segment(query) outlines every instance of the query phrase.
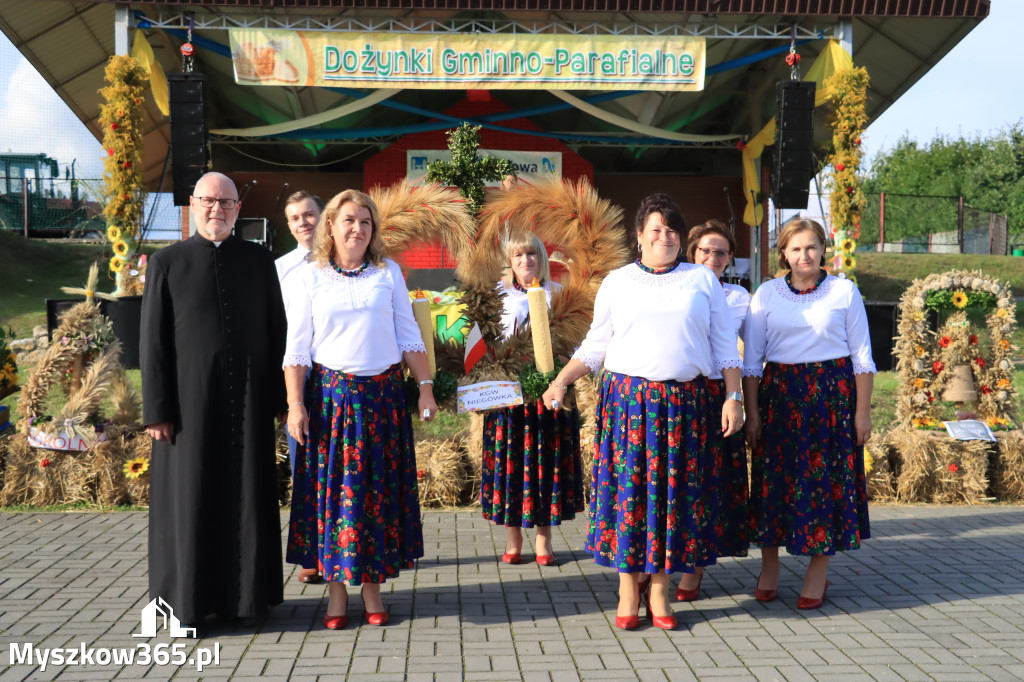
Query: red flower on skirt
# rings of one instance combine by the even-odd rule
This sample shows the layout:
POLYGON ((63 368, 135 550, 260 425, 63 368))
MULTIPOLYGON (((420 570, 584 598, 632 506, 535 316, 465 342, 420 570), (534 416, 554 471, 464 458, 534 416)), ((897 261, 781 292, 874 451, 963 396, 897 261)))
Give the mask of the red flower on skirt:
POLYGON ((818 526, 815 530, 814 538, 817 543, 825 542, 826 538, 826 529, 822 526, 818 526))

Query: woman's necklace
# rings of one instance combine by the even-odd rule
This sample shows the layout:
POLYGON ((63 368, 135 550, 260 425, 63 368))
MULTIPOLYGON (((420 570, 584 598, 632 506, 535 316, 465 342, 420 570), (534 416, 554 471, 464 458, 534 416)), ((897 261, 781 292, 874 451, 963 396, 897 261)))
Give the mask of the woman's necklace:
POLYGON ((333 259, 330 259, 330 266, 338 273, 347 277, 355 277, 362 273, 368 267, 369 263, 368 261, 364 261, 358 268, 351 270, 343 269, 334 263, 333 259))
POLYGON ((679 263, 675 263, 664 268, 652 268, 643 264, 639 258, 634 262, 641 270, 650 274, 661 275, 669 273, 678 267, 679 263))
POLYGON ((527 293, 527 289, 522 286, 518 281, 516 277, 513 274, 512 281, 513 285, 516 290, 523 293, 527 293))
POLYGON ((827 272, 822 269, 817 280, 810 288, 799 290, 794 287, 791 282, 792 272, 788 273, 785 277, 785 281, 791 292, 797 295, 803 295, 808 294, 816 290, 827 277, 827 272))

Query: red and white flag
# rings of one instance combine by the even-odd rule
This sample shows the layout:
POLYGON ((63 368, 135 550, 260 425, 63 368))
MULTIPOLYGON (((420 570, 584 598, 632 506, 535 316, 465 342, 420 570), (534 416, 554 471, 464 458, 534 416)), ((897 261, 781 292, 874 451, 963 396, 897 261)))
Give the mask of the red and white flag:
POLYGON ((467 375, 475 364, 476 364, 483 358, 486 353, 486 346, 482 337, 482 333, 478 324, 474 324, 466 340, 465 349, 464 364, 467 375))

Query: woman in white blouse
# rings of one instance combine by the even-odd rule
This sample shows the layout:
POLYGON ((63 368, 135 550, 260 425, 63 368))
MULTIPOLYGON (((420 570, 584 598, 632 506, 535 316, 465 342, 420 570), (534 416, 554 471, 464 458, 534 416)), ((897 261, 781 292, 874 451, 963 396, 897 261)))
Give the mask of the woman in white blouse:
POLYGON ((587 548, 599 564, 619 571, 619 601, 615 623, 621 630, 637 628, 640 597, 644 597, 655 626, 671 630, 677 624, 669 605, 670 574, 675 571, 694 572, 696 566, 714 562, 717 480, 709 477, 710 431, 719 429, 728 436, 742 428, 740 360, 723 289, 708 267, 679 262, 685 224, 677 205, 664 193, 645 198, 636 215, 636 234, 640 259, 607 275, 596 296, 593 324, 581 347, 544 394, 545 405, 563 401, 567 386, 589 372, 604 369, 595 440, 594 477, 587 548), (707 376, 722 371, 728 391, 722 412, 711 411, 707 376), (639 582, 648 573, 653 578, 639 582))
MULTIPOLYGON (((718 469, 718 495, 717 556, 744 557, 748 552, 748 477, 746 447, 742 430, 724 439, 719 431, 711 434, 715 456, 712 461, 718 469)), ((690 262, 710 268, 721 283, 730 315, 731 337, 742 338, 743 325, 751 297, 746 289, 738 285, 722 282, 721 278, 733 258, 735 242, 732 230, 723 222, 712 219, 691 229, 687 239, 687 255, 690 262)), ((694 601, 699 599, 704 568, 699 564, 694 574, 683 573, 675 598, 681 601, 694 601)), ((713 411, 722 409, 726 390, 721 372, 715 371, 709 378, 709 394, 713 411)))
POLYGON ((405 362, 420 385, 419 406, 421 418, 432 419, 436 412, 424 343, 412 313, 408 292, 397 263, 384 258, 377 207, 364 193, 349 189, 335 196, 326 206, 316 230, 309 263, 301 266, 286 280, 288 336, 284 366, 289 406, 288 431, 303 446, 297 457, 286 560, 319 571, 329 583, 329 601, 324 621, 327 629, 345 628, 348 599, 346 585, 361 585, 365 621, 377 626, 389 622, 380 596, 380 584, 412 566, 423 553, 412 424, 406 408, 401 361, 405 362))
POLYGON ((762 549, 762 566, 755 595, 762 602, 776 599, 780 573, 778 546, 785 546, 788 553, 811 557, 797 604, 800 609, 820 608, 826 598, 828 561, 837 552, 855 549, 870 536, 863 451, 872 429, 870 409, 874 370, 865 309, 859 290, 851 281, 827 275, 824 269, 825 231, 817 222, 797 218, 786 223, 778 239, 779 265, 790 273, 761 285, 752 299, 744 333, 744 381, 747 420, 746 435, 752 449, 750 507, 752 538, 762 549))
MULTIPOLYGON (((575 518, 576 511, 583 511, 582 464, 579 447, 579 418, 577 409, 548 411, 540 400, 526 401, 520 406, 489 411, 484 417, 482 477, 480 497, 484 518, 506 527, 507 535, 503 563, 520 564, 523 539, 521 528, 536 527, 535 557, 538 564, 546 566, 555 564, 551 543, 551 527, 575 518)), ((549 308, 553 296, 561 292, 562 286, 550 280, 549 262, 544 244, 540 238, 530 232, 514 232, 506 239, 505 248, 510 270, 496 288, 503 296, 503 337, 508 340, 528 323, 529 312, 527 289, 535 279, 545 289, 549 308)))

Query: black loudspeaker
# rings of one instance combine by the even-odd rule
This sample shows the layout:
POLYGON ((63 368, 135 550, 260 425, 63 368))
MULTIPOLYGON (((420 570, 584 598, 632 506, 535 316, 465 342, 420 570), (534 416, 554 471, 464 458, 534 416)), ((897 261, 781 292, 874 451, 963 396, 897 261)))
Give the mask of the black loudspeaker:
POLYGON ((268 248, 273 247, 270 243, 268 220, 264 218, 237 218, 234 228, 234 235, 245 240, 254 242, 268 248))
POLYGON ((776 134, 774 146, 774 155, 771 171, 772 198, 775 208, 806 209, 809 197, 809 183, 815 172, 813 153, 813 117, 816 83, 808 81, 791 81, 780 81, 776 87, 778 113, 776 120, 776 134))
POLYGON ((207 154, 203 91, 204 75, 199 73, 173 73, 167 75, 169 89, 173 194, 174 205, 183 206, 188 204, 196 182, 206 170, 207 154))

